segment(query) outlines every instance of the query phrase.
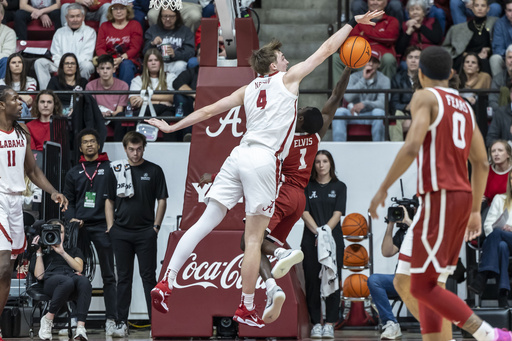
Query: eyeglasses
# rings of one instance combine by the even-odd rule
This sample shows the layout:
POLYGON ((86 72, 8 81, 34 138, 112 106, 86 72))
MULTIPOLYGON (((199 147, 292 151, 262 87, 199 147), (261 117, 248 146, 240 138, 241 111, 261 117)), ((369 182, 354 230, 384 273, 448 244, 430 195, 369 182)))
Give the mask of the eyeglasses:
POLYGON ((177 15, 162 15, 162 19, 167 20, 168 20, 176 18, 177 15))
POLYGON ((64 65, 67 66, 75 66, 78 65, 74 62, 65 62, 64 65))
POLYGON ((124 10, 127 8, 123 6, 115 6, 117 7, 113 7, 112 10, 115 11, 113 10, 118 11, 124 10))

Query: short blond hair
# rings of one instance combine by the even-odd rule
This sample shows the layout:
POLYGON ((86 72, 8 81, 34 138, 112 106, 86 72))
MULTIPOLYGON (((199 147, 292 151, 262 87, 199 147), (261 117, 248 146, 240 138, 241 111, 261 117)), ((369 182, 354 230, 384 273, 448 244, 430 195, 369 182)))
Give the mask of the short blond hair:
POLYGON ((270 64, 277 62, 277 57, 276 53, 281 49, 282 43, 274 38, 272 41, 262 47, 258 50, 254 50, 249 60, 250 65, 254 71, 261 75, 266 74, 270 71, 270 64))

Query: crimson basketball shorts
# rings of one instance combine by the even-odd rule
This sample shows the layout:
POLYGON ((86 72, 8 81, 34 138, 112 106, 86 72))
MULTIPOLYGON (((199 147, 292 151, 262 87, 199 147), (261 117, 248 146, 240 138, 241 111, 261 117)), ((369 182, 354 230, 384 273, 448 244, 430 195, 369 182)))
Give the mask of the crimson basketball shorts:
POLYGON ((282 246, 283 246, 289 233, 297 221, 300 219, 305 208, 306 202, 304 190, 291 185, 284 182, 280 188, 276 202, 274 214, 271 219, 267 230, 269 233, 266 237, 282 246))
POLYGON ((472 194, 469 192, 440 190, 436 192, 431 192, 421 196, 420 203, 420 208, 416 214, 419 218, 414 227, 413 231, 410 270, 412 274, 424 273, 429 266, 433 266, 436 272, 440 274, 439 281, 445 281, 444 276, 450 275, 455 270, 472 206, 472 194))
POLYGON ((23 219, 23 208, 22 210, 23 197, 18 194, 10 194, 0 193, 0 251, 4 251, 8 250, 11 251, 11 259, 15 259, 17 255, 24 252, 26 244, 23 219))
POLYGON ((234 148, 229 157, 226 159, 206 196, 206 203, 211 197, 229 209, 232 209, 243 195, 245 203, 245 211, 247 215, 263 215, 270 218, 273 214, 277 190, 277 182, 280 172, 280 164, 269 149, 254 145, 250 146, 244 144, 234 148))

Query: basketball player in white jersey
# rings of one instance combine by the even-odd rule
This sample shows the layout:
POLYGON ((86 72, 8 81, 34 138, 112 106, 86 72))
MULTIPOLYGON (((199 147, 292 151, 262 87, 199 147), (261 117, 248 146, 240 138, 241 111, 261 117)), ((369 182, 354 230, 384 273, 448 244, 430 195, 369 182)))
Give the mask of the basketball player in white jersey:
POLYGON ((23 220, 22 204, 23 200, 21 193, 26 189, 24 174, 37 186, 51 194, 51 199, 60 204, 63 210, 67 210, 68 200, 52 186, 43 173, 36 165, 35 160, 30 148, 30 136, 26 126, 15 121, 20 117, 22 106, 18 94, 10 88, 4 88, 0 90, 0 316, 8 298, 14 261, 19 254, 24 252, 26 245, 23 220))
POLYGON ((171 126, 162 120, 152 119, 146 121, 166 133, 173 132, 210 118, 238 106, 244 105, 246 116, 246 131, 240 143, 226 160, 216 178, 207 196, 207 208, 201 217, 183 236, 177 246, 171 259, 165 276, 152 292, 153 307, 162 312, 168 311, 165 300, 170 294, 177 274, 198 243, 222 221, 228 210, 234 207, 240 198, 244 196, 246 214, 244 259, 241 267, 242 283, 242 301, 233 318, 240 323, 261 328, 265 325, 256 313, 254 305, 254 295, 261 256, 261 248, 264 232, 273 214, 280 165, 286 156, 292 140, 295 128, 298 93, 300 82, 328 57, 338 50, 356 24, 376 25, 370 20, 383 14, 383 11, 374 11, 356 17, 332 36, 309 58, 287 70, 288 62, 280 50, 281 43, 275 40, 254 52, 250 59, 251 68, 260 75, 256 79, 215 103, 197 110, 176 124, 171 126))

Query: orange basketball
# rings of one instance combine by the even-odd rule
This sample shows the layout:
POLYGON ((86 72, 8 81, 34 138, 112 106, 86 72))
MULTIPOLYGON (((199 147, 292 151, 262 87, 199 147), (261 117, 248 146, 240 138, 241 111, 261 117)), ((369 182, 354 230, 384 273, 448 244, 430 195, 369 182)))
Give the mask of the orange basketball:
POLYGON ((357 244, 352 244, 345 248, 344 252, 343 265, 348 266, 366 266, 368 263, 368 253, 364 246, 357 244))
POLYGON ((370 45, 367 40, 360 36, 354 36, 347 38, 340 48, 340 58, 343 64, 351 68, 359 68, 364 66, 369 60, 371 56, 371 49, 370 45))
MULTIPOLYGON (((344 218, 342 225, 342 232, 344 236, 366 236, 368 232, 368 227, 367 222, 364 216, 358 213, 351 213, 344 218)), ((360 241, 360 239, 353 239, 347 238, 347 240, 355 242, 360 241)))
POLYGON ((346 278, 344 282, 343 289, 343 296, 348 297, 355 297, 360 298, 369 296, 369 291, 367 283, 368 276, 361 274, 353 274, 346 278))

